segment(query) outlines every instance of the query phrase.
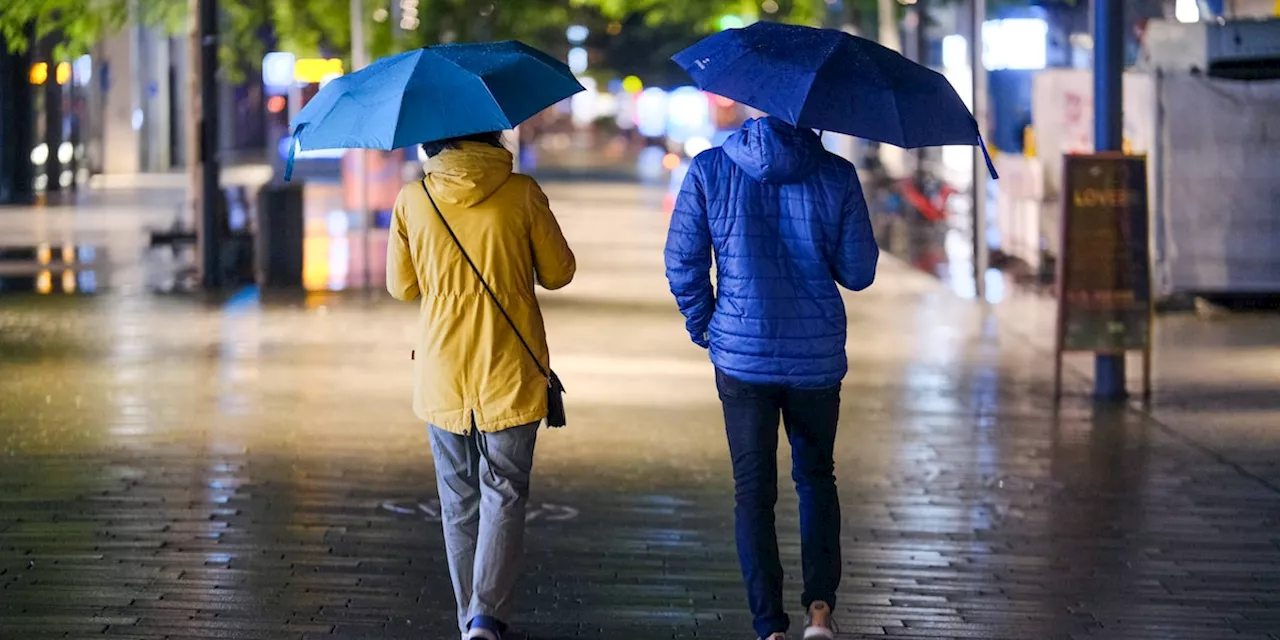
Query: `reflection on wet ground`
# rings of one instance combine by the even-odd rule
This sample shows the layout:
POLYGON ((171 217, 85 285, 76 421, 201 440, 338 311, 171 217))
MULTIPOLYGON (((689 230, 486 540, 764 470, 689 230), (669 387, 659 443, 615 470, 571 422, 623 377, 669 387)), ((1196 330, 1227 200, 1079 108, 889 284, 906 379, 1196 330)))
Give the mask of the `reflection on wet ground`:
MULTIPOLYGON (((0 638, 86 637, 173 638, 454 638, 451 600, 425 431, 410 414, 408 350, 416 309, 359 291, 311 293, 279 298, 248 289, 220 299, 114 291, 95 296, 6 296, 0 311, 0 638)), ((1078 400, 1052 405, 1046 355, 997 316, 954 296, 936 281, 890 261, 872 291, 849 297, 851 373, 844 390, 837 468, 844 507, 845 576, 837 607, 845 638, 1098 638, 1277 639, 1280 617, 1280 491, 1235 463, 1236 449, 1204 449, 1201 432, 1129 409, 1098 409, 1078 400)), ((570 426, 540 439, 527 569, 518 604, 518 628, 537 639, 745 638, 750 628, 732 544, 732 482, 711 368, 687 338, 665 290, 660 249, 667 222, 631 186, 548 187, 580 260, 580 280, 543 300, 556 364, 569 390, 570 426)), ((784 491, 779 513, 790 600, 799 600, 796 500, 784 491)), ((1256 427, 1235 434, 1258 457, 1280 453, 1280 434, 1256 427)), ((1224 409, 1212 419, 1229 426, 1237 416, 1224 409)))
POLYGON ((33 246, 0 246, 0 294, 15 293, 58 294, 95 294, 104 283, 99 275, 99 250, 95 247, 69 244, 58 247, 42 244, 33 246))

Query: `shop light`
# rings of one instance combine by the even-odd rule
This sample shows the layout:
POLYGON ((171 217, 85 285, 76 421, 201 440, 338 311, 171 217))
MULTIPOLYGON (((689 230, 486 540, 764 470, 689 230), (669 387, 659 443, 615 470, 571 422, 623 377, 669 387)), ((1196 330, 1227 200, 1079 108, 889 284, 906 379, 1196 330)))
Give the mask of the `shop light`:
POLYGON ((942 41, 942 61, 944 69, 955 70, 964 69, 969 68, 968 43, 965 37, 961 35, 953 34, 944 37, 942 41))
POLYGON ((570 98, 571 118, 576 125, 584 127, 592 123, 598 116, 596 95, 598 86, 594 78, 581 78, 580 82, 585 90, 576 94, 570 98))
POLYGON ((568 52, 567 62, 571 71, 576 74, 581 74, 587 70, 589 58, 588 53, 583 47, 574 47, 568 52))
POLYGON ((92 293, 96 291, 97 287, 96 273, 93 271, 80 271, 77 277, 79 290, 85 293, 92 293))
POLYGON ((646 89, 640 93, 636 103, 636 124, 641 134, 647 137, 659 137, 665 134, 666 130, 668 111, 668 94, 663 90, 657 87, 646 89))
POLYGON ((294 80, 299 83, 311 84, 320 82, 326 77, 332 74, 340 74, 344 73, 342 60, 337 58, 303 58, 297 60, 294 66, 294 80))
POLYGON ((292 53, 277 51, 266 53, 263 59, 262 68, 263 83, 269 87, 287 87, 294 81, 295 57, 292 53))
POLYGON ((38 294, 49 294, 52 290, 52 275, 50 271, 45 270, 38 273, 35 282, 35 289, 38 294))
POLYGON ((1195 23, 1200 22, 1201 17, 1199 4, 1197 0, 1177 0, 1175 6, 1175 17, 1179 23, 1195 23))
POLYGON ((692 137, 684 145, 684 151, 687 156, 692 158, 705 151, 712 148, 712 143, 707 139, 703 137, 692 137))
POLYGON ((644 90, 644 85, 641 79, 633 74, 623 79, 622 84, 622 89, 629 93, 639 93, 644 90))
POLYGON ((58 85, 66 85, 71 80, 72 72, 72 68, 70 62, 61 62, 56 65, 55 72, 55 79, 58 85))
POLYGON ((1035 18, 1019 18, 987 21, 983 25, 983 65, 989 70, 1037 70, 1045 68, 1047 60, 1047 46, 1048 26, 1046 20, 1035 18))
POLYGON ((712 132, 710 102, 707 94, 692 86, 684 86, 673 90, 667 103, 667 125, 668 135, 676 142, 682 144, 692 138, 702 136, 709 136, 712 132))
POLYGON ((77 86, 88 86, 93 76, 93 64, 91 56, 87 54, 81 56, 74 61, 73 66, 73 75, 74 81, 77 86))
POLYGON ((38 62, 33 64, 30 70, 29 77, 30 83, 33 85, 42 85, 48 80, 48 64, 45 62, 38 62))

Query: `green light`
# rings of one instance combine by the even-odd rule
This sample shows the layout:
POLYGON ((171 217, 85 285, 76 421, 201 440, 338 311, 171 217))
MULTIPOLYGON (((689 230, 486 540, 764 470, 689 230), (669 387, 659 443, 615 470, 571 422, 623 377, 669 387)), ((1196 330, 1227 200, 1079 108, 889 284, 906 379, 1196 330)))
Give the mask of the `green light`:
POLYGON ((739 28, 743 28, 745 25, 744 19, 736 15, 729 14, 722 16, 719 20, 718 25, 721 30, 725 30, 739 28))

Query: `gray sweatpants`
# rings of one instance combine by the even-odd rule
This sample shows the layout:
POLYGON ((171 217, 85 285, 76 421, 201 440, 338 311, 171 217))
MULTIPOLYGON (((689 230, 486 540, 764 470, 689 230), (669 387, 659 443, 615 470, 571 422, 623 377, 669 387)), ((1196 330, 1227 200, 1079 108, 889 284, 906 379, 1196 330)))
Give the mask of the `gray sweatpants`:
POLYGON ((538 423, 483 435, 476 430, 466 436, 456 435, 434 427, 430 427, 430 438, 436 469, 444 533, 450 571, 458 607, 459 628, 465 633, 470 622, 478 616, 486 616, 508 624, 522 556, 527 502, 538 423))

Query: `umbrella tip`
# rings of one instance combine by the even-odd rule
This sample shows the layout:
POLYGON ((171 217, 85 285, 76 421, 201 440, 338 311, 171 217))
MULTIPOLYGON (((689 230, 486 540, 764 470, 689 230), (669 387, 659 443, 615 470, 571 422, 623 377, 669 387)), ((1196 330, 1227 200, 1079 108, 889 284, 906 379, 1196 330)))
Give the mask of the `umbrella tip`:
POLYGON ((298 137, 306 123, 298 125, 293 133, 291 142, 285 165, 283 178, 285 182, 291 181, 293 171, 295 162, 296 152, 300 144, 298 137))
POLYGON ((982 151, 991 179, 998 180, 999 176, 980 131, 977 136, 978 138, 978 146, 982 151))

